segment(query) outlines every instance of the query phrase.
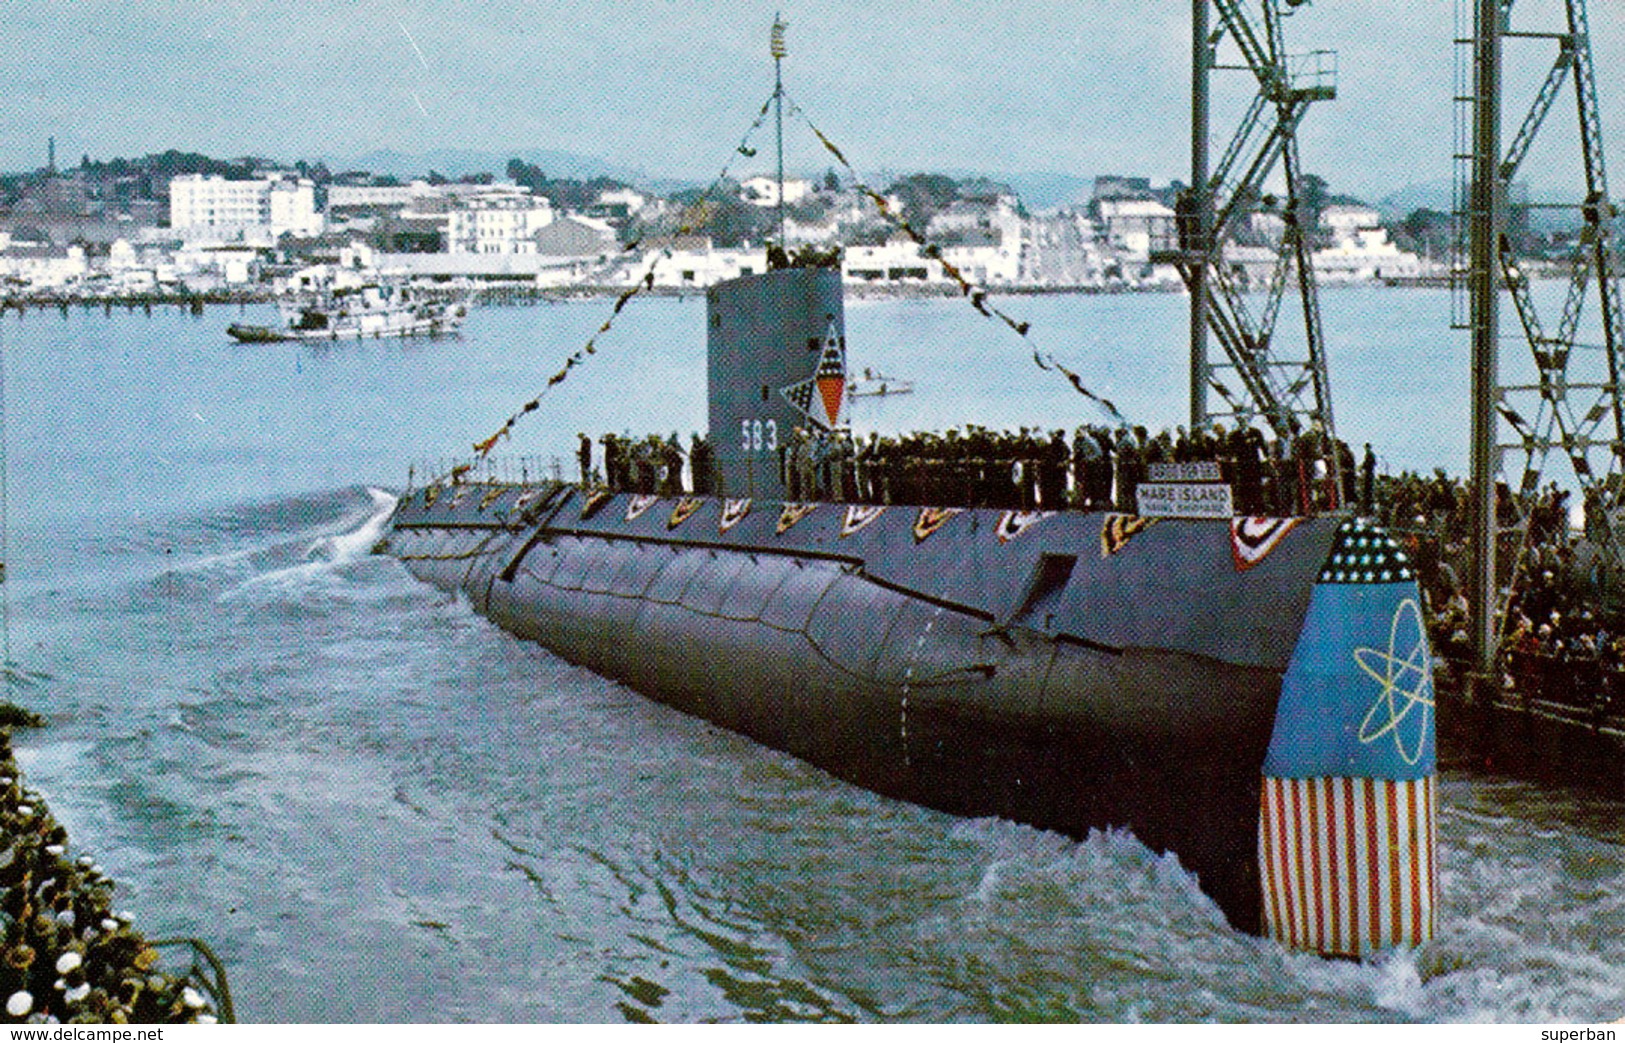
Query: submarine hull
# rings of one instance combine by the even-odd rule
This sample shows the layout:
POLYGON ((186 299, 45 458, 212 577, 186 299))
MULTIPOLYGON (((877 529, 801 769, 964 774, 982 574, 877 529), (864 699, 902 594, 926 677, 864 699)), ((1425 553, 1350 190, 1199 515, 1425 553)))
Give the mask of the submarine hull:
POLYGON ((397 508, 387 548, 422 580, 465 594, 474 608, 504 628, 657 700, 794 755, 864 788, 956 814, 1000 816, 1079 837, 1096 828, 1126 828, 1154 850, 1175 852, 1234 927, 1257 934, 1265 929, 1259 859, 1261 790, 1285 675, 1339 521, 1297 520, 1265 559, 1238 559, 1234 525, 1209 521, 1129 519, 1122 515, 793 504, 597 493, 551 484, 543 487, 452 487, 410 494, 397 508))

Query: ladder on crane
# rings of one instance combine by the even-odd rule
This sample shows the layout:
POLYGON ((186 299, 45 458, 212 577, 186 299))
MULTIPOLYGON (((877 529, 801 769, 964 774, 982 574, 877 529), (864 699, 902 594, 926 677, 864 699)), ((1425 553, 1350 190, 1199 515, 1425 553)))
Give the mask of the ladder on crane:
MULTIPOLYGON (((1497 381, 1494 407, 1509 438, 1495 437, 1494 453, 1498 467, 1526 507, 1548 474, 1551 451, 1560 450, 1586 503, 1588 531, 1607 563, 1617 569, 1625 560, 1625 532, 1614 532, 1613 513, 1625 500, 1625 406, 1622 402, 1621 377, 1625 359, 1625 315, 1621 305, 1620 263, 1613 224, 1618 212, 1609 195, 1585 0, 1564 0, 1565 26, 1555 31, 1511 31, 1512 0, 1498 0, 1501 39, 1549 41, 1557 46, 1552 65, 1504 155, 1494 157, 1494 190, 1507 201, 1540 130, 1567 85, 1573 85, 1585 192, 1571 207, 1577 209, 1581 223, 1568 260, 1568 285, 1555 327, 1543 320, 1530 277, 1520 266, 1516 243, 1503 228, 1497 231, 1491 261, 1511 303, 1533 364, 1533 380, 1497 381), (1582 341, 1582 318, 1595 293, 1600 343, 1582 341), (1521 470, 1514 483, 1512 469, 1521 456, 1521 470)), ((1476 152, 1465 146, 1475 94, 1464 90, 1474 40, 1458 32, 1456 41, 1466 57, 1458 62, 1457 249, 1453 326, 1470 329, 1464 297, 1473 271, 1465 234, 1474 214, 1469 176, 1476 152)))
POLYGON ((1192 295, 1191 426, 1207 428, 1224 419, 1244 427, 1260 421, 1286 442, 1313 430, 1323 435, 1326 460, 1334 475, 1339 465, 1317 288, 1303 203, 1304 174, 1297 146, 1297 130, 1311 103, 1336 97, 1336 54, 1323 50, 1289 56, 1284 43, 1283 18, 1303 0, 1288 0, 1285 13, 1278 0, 1260 0, 1257 21, 1241 0, 1195 0, 1193 23, 1193 184, 1178 206, 1179 249, 1153 253, 1153 260, 1175 263, 1192 295), (1258 89, 1215 168, 1206 170, 1207 79, 1210 68, 1250 70, 1258 89), (1225 258, 1224 243, 1255 213, 1271 214, 1279 228, 1275 265, 1261 301, 1248 299, 1248 287, 1225 258), (1284 346, 1277 327, 1288 288, 1295 286, 1302 310, 1304 338, 1301 348, 1284 346), (1265 184, 1279 166, 1285 180, 1285 199, 1265 194, 1265 184), (1226 40, 1239 52, 1241 64, 1219 65, 1216 56, 1226 40), (1204 340, 1210 331, 1223 350, 1223 360, 1208 359, 1204 340), (1218 14, 1218 27, 1207 33, 1209 4, 1218 14), (1207 403, 1210 390, 1223 404, 1212 409, 1207 403))

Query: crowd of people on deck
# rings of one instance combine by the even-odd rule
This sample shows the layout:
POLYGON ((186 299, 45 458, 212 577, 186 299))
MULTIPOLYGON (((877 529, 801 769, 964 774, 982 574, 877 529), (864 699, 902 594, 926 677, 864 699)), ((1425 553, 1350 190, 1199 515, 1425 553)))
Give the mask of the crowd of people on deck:
MULTIPOLYGON (((1503 483, 1497 487, 1498 558, 1507 564, 1500 570, 1509 580, 1499 656, 1505 692, 1558 705, 1583 715, 1625 717, 1625 602, 1609 596, 1609 580, 1601 552, 1601 511, 1587 510, 1585 527, 1578 530, 1571 524, 1570 494, 1553 484, 1519 501, 1503 483)), ((1471 519, 1466 484, 1438 469, 1431 477, 1408 473, 1382 477, 1377 484, 1377 517, 1391 533, 1404 538, 1417 564, 1433 649, 1450 675, 1465 670, 1470 659, 1469 606, 1460 576, 1467 563, 1471 519)))
POLYGON ((638 439, 628 435, 605 434, 602 439, 601 470, 594 466, 593 440, 584 433, 578 435, 578 461, 582 487, 603 486, 613 491, 664 495, 709 494, 715 490, 713 480, 715 472, 708 438, 693 434, 689 450, 685 452, 679 435, 674 431, 669 438, 654 434, 638 439), (685 477, 685 461, 689 473, 685 477))
MULTIPOLYGON (((1064 430, 995 430, 971 424, 962 429, 855 438, 848 432, 799 427, 768 452, 787 500, 1029 509, 1137 510, 1136 490, 1155 464, 1212 461, 1233 489, 1236 514, 1297 516, 1370 500, 1376 460, 1367 445, 1365 462, 1358 464, 1349 446, 1312 430, 1290 441, 1270 438, 1250 427, 1186 433, 1183 429, 1152 434, 1144 427, 1080 425, 1069 440, 1064 430)), ((668 437, 605 434, 596 455, 592 438, 579 434, 578 465, 582 484, 647 494, 738 494, 724 487, 709 439, 695 433, 686 452, 676 433, 668 437)))
POLYGON ((1523 580, 1516 588, 1509 608, 1503 647, 1508 689, 1553 702, 1576 704, 1599 715, 1625 717, 1625 621, 1618 612, 1607 611, 1577 564, 1573 545, 1558 542, 1532 547, 1522 565, 1523 580))

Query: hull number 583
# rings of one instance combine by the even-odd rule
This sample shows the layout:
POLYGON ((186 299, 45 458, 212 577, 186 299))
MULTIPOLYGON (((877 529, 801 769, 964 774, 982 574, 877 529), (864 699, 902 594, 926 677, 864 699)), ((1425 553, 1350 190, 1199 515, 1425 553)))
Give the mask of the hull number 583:
POLYGON ((776 419, 763 420, 746 418, 741 420, 741 451, 749 453, 776 452, 778 448, 778 436, 776 419))

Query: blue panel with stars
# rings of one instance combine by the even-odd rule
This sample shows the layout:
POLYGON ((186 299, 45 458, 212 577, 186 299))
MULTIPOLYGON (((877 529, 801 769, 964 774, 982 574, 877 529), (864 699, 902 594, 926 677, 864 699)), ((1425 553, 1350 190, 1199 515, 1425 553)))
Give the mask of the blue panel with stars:
POLYGON ((1345 777, 1408 780, 1435 774, 1435 717, 1430 654, 1416 583, 1411 579, 1384 581, 1364 575, 1395 574, 1404 563, 1357 560, 1373 549, 1359 546, 1333 550, 1326 569, 1335 577, 1314 586, 1304 626, 1283 680, 1274 730, 1263 773, 1278 778, 1345 777), (1336 563, 1339 553, 1354 556, 1357 561, 1336 563), (1360 578, 1334 578, 1359 568, 1360 578))
POLYGON ((1321 583, 1385 583, 1415 579, 1415 573, 1407 555, 1393 538, 1380 529, 1361 519, 1355 519, 1343 523, 1339 528, 1334 543, 1319 577, 1321 583))

